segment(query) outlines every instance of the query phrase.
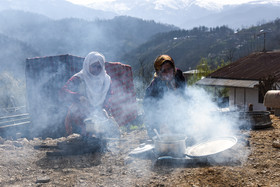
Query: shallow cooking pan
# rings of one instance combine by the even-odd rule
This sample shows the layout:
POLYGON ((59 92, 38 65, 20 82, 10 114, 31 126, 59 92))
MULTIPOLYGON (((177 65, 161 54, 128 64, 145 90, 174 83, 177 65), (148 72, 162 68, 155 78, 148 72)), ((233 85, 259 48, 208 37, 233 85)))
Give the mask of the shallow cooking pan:
POLYGON ((237 142, 237 138, 233 136, 228 136, 230 137, 221 137, 215 138, 205 141, 201 142, 190 147, 186 148, 185 155, 192 158, 198 158, 210 156, 214 155, 229 149, 233 147, 237 142))

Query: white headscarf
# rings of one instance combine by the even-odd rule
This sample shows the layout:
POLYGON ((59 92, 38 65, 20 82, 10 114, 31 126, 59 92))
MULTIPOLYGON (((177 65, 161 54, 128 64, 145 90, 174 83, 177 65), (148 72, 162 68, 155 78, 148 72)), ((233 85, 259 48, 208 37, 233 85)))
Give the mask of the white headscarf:
POLYGON ((100 53, 92 51, 85 58, 83 64, 83 68, 81 71, 74 75, 80 77, 85 82, 86 86, 86 90, 87 98, 88 98, 91 105, 91 106, 98 107, 102 107, 102 106, 104 102, 108 91, 110 87, 111 80, 110 76, 106 73, 105 66, 105 57, 100 53), (97 62, 99 62, 102 68, 100 74, 96 75, 97 76, 91 74, 89 70, 90 65, 97 62))

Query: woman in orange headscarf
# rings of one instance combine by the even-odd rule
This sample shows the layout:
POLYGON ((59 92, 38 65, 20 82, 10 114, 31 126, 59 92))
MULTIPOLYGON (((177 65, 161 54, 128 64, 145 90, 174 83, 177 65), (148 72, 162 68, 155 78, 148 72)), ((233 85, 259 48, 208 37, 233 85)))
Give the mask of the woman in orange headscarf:
POLYGON ((185 79, 183 75, 182 71, 175 67, 174 60, 168 55, 163 54, 157 57, 154 62, 154 66, 155 72, 154 77, 147 89, 145 94, 144 101, 144 108, 146 119, 145 123, 147 128, 148 135, 151 137, 155 136, 154 129, 156 129, 159 133, 161 130, 161 125, 156 122, 155 117, 156 113, 160 112, 160 108, 158 108, 158 101, 163 98, 165 94, 171 92, 177 94, 181 94, 184 92, 185 84, 185 79))

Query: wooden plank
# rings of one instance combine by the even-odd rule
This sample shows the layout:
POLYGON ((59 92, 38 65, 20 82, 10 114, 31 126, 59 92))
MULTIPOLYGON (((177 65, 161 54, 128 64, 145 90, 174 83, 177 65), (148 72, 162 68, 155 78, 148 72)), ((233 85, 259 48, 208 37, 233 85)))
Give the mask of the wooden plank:
POLYGON ((2 126, 1 125, 0 130, 3 129, 13 127, 24 125, 29 124, 31 124, 31 121, 25 121, 27 122, 23 122, 9 125, 2 126))
POLYGON ((0 117, 0 120, 3 120, 11 118, 15 118, 19 117, 28 116, 29 114, 28 113, 24 113, 24 114, 13 115, 9 116, 4 116, 0 117))
POLYGON ((12 124, 18 123, 19 122, 30 121, 30 117, 26 117, 26 118, 13 119, 8 121, 4 121, 0 122, 0 126, 12 124))

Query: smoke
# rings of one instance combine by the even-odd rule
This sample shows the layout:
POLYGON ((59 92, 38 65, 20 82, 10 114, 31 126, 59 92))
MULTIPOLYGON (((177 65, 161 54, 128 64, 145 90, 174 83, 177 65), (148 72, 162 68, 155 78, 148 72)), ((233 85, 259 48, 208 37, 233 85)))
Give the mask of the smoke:
MULTIPOLYGON (((65 54, 72 54, 80 56, 84 56, 90 51, 95 50, 103 53, 108 61, 119 61, 118 59, 129 51, 148 40, 153 35, 159 32, 171 30, 175 28, 169 26, 163 25, 128 17, 121 17, 110 20, 101 20, 89 21, 81 19, 71 18, 57 20, 53 20, 42 15, 18 10, 8 10, 0 12, 0 51, 1 49, 0 59, 2 67, 0 73, 4 71, 9 71, 14 77, 19 78, 25 81, 26 66, 25 61, 28 58, 50 56, 65 54)), ((37 67, 29 73, 34 77, 34 82, 28 77, 26 81, 28 84, 26 89, 27 95, 27 101, 23 98, 16 98, 23 105, 28 105, 28 109, 34 108, 32 119, 38 118, 38 116, 42 116, 38 122, 38 130, 42 131, 46 127, 51 130, 55 131, 56 129, 48 128, 50 123, 48 119, 61 113, 64 114, 64 110, 58 110, 55 106, 59 105, 56 98, 58 93, 51 93, 48 91, 56 87, 58 91, 65 81, 64 77, 58 77, 63 73, 71 71, 62 67, 61 72, 59 68, 49 70, 44 67, 53 66, 50 60, 37 67), (54 115, 46 112, 48 108, 53 111, 54 115), (54 100, 48 100, 51 96, 54 100), (30 86, 34 83, 37 86, 30 86), (43 122, 47 120, 47 124, 43 122)))
POLYGON ((15 78, 10 72, 2 72, 0 75, 0 108, 6 108, 20 106, 24 105, 24 100, 25 92, 25 84, 24 82, 20 80, 15 78))
MULTIPOLYGON (((145 107, 152 111, 152 116, 146 116, 149 120, 153 120, 149 123, 155 123, 167 126, 168 131, 163 131, 166 133, 173 133, 182 134, 187 137, 186 144, 187 147, 195 145, 216 138, 235 137, 238 139, 244 140, 243 136, 240 132, 240 126, 249 123, 244 119, 240 118, 239 112, 233 112, 227 111, 225 112, 219 108, 217 103, 212 100, 212 96, 202 88, 196 87, 187 87, 185 90, 184 95, 179 95, 176 93, 166 93, 162 99, 158 103, 157 107, 153 106, 156 103, 152 103, 151 106, 147 106, 145 107)), ((247 157, 250 151, 242 143, 238 145, 238 150, 234 153, 226 151, 210 159, 207 161, 212 164, 227 163, 242 163, 247 157)))
POLYGON ((231 117, 224 115, 220 112, 219 108, 216 103, 212 101, 211 97, 204 89, 196 87, 190 87, 186 88, 184 96, 172 93, 165 94, 163 99, 159 101, 158 106, 158 110, 154 116, 153 121, 159 123, 157 122, 167 125, 170 129, 174 129, 178 132, 184 133, 196 140, 211 138, 219 136, 227 136, 234 135, 237 126, 238 120, 237 116, 231 117))
POLYGON ((71 104, 66 105, 61 99, 59 94, 61 89, 70 77, 81 69, 83 58, 69 55, 61 55, 59 56, 54 56, 38 58, 32 58, 26 60, 26 86, 27 108, 29 113, 32 120, 32 125, 30 128, 30 136, 55 137, 60 137, 65 135, 64 120, 67 113, 67 107, 71 104))

